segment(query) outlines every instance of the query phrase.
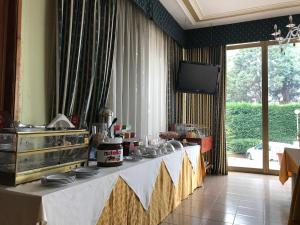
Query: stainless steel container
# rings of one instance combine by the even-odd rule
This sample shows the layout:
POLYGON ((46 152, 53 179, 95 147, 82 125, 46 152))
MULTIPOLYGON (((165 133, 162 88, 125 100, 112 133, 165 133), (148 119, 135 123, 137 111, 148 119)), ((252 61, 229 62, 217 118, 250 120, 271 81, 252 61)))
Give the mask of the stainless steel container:
POLYGON ((57 172, 67 172, 74 168, 87 163, 88 157, 88 132, 85 130, 64 130, 54 131, 48 130, 24 128, 26 129, 6 129, 0 130, 0 184, 9 185, 15 185, 39 179, 44 175, 57 172))
POLYGON ((111 110, 107 108, 103 108, 100 112, 99 117, 99 123, 106 123, 107 125, 108 128, 111 124, 113 120, 113 112, 111 110))

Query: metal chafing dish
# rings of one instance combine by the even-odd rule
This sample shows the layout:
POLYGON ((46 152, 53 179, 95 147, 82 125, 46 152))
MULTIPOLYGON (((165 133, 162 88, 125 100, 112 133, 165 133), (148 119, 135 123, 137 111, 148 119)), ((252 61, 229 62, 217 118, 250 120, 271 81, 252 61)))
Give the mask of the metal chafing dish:
POLYGON ((87 163, 88 157, 88 131, 84 130, 51 130, 31 128, 21 128, 13 129, 9 128, 0 130, 0 184, 9 185, 15 185, 39 179, 44 175, 59 172, 67 172, 72 169, 87 163))

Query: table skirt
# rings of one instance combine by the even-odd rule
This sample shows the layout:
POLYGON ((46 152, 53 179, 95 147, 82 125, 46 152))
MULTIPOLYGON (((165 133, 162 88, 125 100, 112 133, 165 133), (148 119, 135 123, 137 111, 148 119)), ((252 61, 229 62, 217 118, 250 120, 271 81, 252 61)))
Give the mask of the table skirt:
POLYGON ((141 204, 138 198, 122 178, 119 178, 114 188, 113 189, 99 220, 97 225, 157 225, 171 212, 179 205, 181 201, 189 196, 194 190, 202 185, 205 174, 205 170, 203 157, 199 153, 198 168, 194 173, 191 163, 185 153, 183 161, 182 168, 178 182, 176 186, 173 185, 171 178, 163 162, 161 165, 160 171, 155 184, 154 190, 152 194, 150 206, 148 210, 146 211, 141 204))
POLYGON ((292 199, 290 210, 289 219, 288 225, 299 225, 300 223, 300 167, 298 171, 296 180, 295 185, 293 190, 292 199))

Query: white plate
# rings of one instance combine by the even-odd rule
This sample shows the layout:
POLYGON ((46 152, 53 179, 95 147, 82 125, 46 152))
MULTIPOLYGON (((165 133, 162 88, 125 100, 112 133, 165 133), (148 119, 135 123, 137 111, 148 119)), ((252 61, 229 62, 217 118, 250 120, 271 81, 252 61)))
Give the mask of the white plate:
POLYGON ((99 168, 95 167, 80 167, 72 170, 73 172, 82 174, 84 173, 89 174, 94 173, 92 174, 97 173, 99 172, 99 168))
POLYGON ((99 172, 99 168, 95 167, 79 167, 81 168, 77 168, 73 170, 72 170, 75 174, 77 178, 87 178, 98 174, 99 172))
POLYGON ((52 175, 43 176, 45 179, 50 180, 72 180, 76 178, 72 175, 68 174, 50 174, 52 175))
POLYGON ((65 174, 50 174, 52 175, 43 176, 41 179, 41 183, 46 186, 57 186, 66 185, 74 182, 76 178, 75 175, 65 174))
MULTIPOLYGON (((65 186, 69 184, 70 184, 70 182, 66 183, 62 182, 49 182, 45 179, 41 179, 41 184, 45 186, 57 187, 61 186, 65 186)), ((73 183, 72 181, 71 183, 73 183)))

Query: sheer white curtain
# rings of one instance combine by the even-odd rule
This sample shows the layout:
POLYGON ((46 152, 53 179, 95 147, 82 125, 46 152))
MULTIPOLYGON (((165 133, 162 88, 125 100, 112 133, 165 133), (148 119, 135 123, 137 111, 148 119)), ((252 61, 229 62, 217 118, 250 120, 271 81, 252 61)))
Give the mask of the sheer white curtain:
POLYGON ((112 109, 118 118, 118 122, 124 124, 130 124, 137 134, 143 137, 146 135, 156 136, 161 131, 165 131, 167 127, 167 75, 168 71, 167 66, 167 52, 166 35, 134 5, 131 1, 121 0, 118 6, 118 22, 116 42, 112 75, 107 106, 112 109))

